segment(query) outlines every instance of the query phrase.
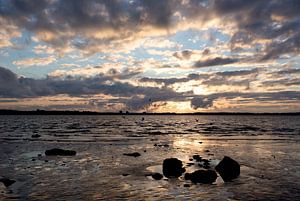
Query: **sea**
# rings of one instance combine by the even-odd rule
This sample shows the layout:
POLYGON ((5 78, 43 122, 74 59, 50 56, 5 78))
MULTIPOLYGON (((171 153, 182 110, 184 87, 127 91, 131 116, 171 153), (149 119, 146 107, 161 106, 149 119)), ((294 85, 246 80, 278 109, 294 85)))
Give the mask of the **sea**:
POLYGON ((0 115, 0 179, 7 178, 15 182, 7 187, 0 182, 0 200, 135 200, 275 200, 300 200, 300 115, 295 115, 89 115, 0 115), (210 170, 214 168, 225 156, 229 156, 240 164, 240 176, 229 182, 224 182, 219 174, 216 182, 209 184, 196 184, 184 179, 184 174, 178 178, 170 178, 164 177, 157 181, 150 176, 154 172, 162 173, 162 162, 168 158, 176 158, 182 161, 187 173, 200 169, 199 163, 193 159, 193 155, 198 155, 210 161, 210 170), (72 150, 76 151, 76 156, 46 156, 45 151, 54 148, 72 150), (123 155, 138 152, 138 157, 123 155))

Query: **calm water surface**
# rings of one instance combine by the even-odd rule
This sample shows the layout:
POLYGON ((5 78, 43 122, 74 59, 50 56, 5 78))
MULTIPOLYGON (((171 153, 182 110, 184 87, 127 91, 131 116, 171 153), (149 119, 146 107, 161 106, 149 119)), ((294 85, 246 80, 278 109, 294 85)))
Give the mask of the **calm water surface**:
MULTIPOLYGON (((141 116, 0 116, 0 175, 16 180, 14 184, 7 188, 0 182, 0 200, 133 200, 300 200, 300 116, 171 116, 158 116, 141 116), (226 183, 219 177, 216 183, 209 185, 199 184, 184 188, 184 184, 191 184, 181 178, 156 181, 144 175, 152 171, 161 171, 161 165, 163 160, 168 157, 176 157, 187 163, 193 154, 198 154, 212 160, 212 166, 216 165, 225 155, 232 157, 241 164, 241 176, 232 182, 226 183), (77 151, 77 155, 69 157, 44 156, 45 149, 58 148, 71 149, 77 151), (125 156, 122 153, 140 152, 141 156, 137 158, 125 156), (39 134, 40 138, 31 138, 35 134, 39 134), (154 146, 155 144, 168 146, 154 146)), ((187 170, 198 169, 196 165, 187 170)))

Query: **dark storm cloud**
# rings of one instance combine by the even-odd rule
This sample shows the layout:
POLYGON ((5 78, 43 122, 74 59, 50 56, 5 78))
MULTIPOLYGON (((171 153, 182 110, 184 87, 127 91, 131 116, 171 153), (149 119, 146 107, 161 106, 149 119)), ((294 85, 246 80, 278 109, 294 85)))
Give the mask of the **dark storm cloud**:
POLYGON ((255 68, 254 69, 248 70, 243 70, 231 71, 217 72, 216 75, 219 76, 227 77, 238 76, 242 76, 256 74, 259 72, 259 69, 255 68))
POLYGON ((19 77, 15 74, 7 69, 0 67, 0 98, 32 98, 44 96, 52 96, 62 94, 67 94, 67 95, 80 97, 84 95, 88 95, 103 94, 120 97, 127 97, 127 99, 123 99, 123 103, 132 108, 138 108, 150 104, 154 101, 162 101, 176 99, 184 100, 184 93, 177 93, 170 89, 153 87, 140 87, 132 85, 128 83, 115 82, 108 84, 105 82, 112 79, 103 75, 99 75, 92 78, 70 77, 63 79, 48 78, 39 80, 27 78, 19 77))
POLYGON ((201 81, 201 84, 211 86, 225 85, 246 86, 244 85, 249 86, 249 83, 255 79, 259 72, 260 71, 256 68, 248 70, 227 71, 212 73, 204 73, 198 74, 194 73, 190 74, 185 77, 177 78, 154 78, 144 77, 140 79, 139 78, 139 82, 153 82, 157 84, 162 84, 166 86, 167 86, 178 83, 182 83, 192 81, 201 81), (242 76, 248 76, 242 80, 236 81, 231 80, 231 78, 238 77, 244 77, 242 76), (251 80, 249 77, 250 75, 252 78, 251 80))
POLYGON ((275 80, 262 82, 262 86, 267 87, 265 86, 270 87, 278 87, 295 86, 300 86, 300 80, 298 79, 283 79, 279 80, 275 80))
MULTIPOLYGON (((232 23, 236 24, 238 29, 233 34, 231 41, 232 49, 236 49, 241 44, 249 44, 260 39, 269 39, 275 41, 261 49, 257 48, 261 61, 280 58, 282 54, 299 54, 300 39, 300 1, 296 0, 253 0, 249 1, 241 0, 214 0, 216 1, 198 0, 183 1, 181 0, 134 0, 130 1, 112 0, 65 0, 61 1, 51 0, 40 0, 36 1, 32 0, 0 0, 0 17, 6 20, 6 23, 16 25, 21 29, 25 29, 34 33, 45 32, 53 33, 53 37, 41 37, 41 40, 50 43, 55 46, 62 46, 67 44, 79 49, 85 50, 97 44, 108 44, 109 41, 130 38, 134 34, 138 33, 150 28, 168 30, 175 27, 185 19, 186 22, 192 21, 196 21, 202 24, 218 17, 226 26, 226 23, 232 23), (113 34, 104 34, 103 38, 97 38, 93 32, 104 32, 107 30, 113 31, 113 34)), ((234 60, 218 58, 216 62, 221 65, 235 62, 234 60)), ((182 59, 188 59, 190 52, 175 53, 175 56, 182 59)), ((93 53, 102 50, 95 47, 94 50, 89 50, 93 53)), ((207 61, 209 66, 215 65, 213 61, 207 61)), ((206 64, 196 63, 201 67, 206 64)))
MULTIPOLYGON (((250 98, 256 101, 287 101, 292 100, 296 101, 300 100, 300 93, 295 91, 275 92, 253 93, 240 92, 222 93, 218 93, 207 95, 194 95, 191 91, 185 92, 174 92, 171 88, 165 87, 160 88, 156 87, 141 87, 117 81, 108 83, 105 81, 111 81, 111 78, 100 75, 91 78, 69 77, 62 79, 49 78, 40 80, 21 77, 19 77, 8 69, 2 68, 0 66, 0 98, 30 98, 52 96, 63 94, 76 97, 85 97, 90 95, 103 94, 119 97, 118 99, 107 100, 109 104, 119 103, 123 104, 128 108, 134 110, 144 109, 151 105, 154 106, 157 102, 176 101, 174 102, 191 101, 191 107, 195 109, 200 108, 208 108, 213 107, 215 101, 221 98, 229 99, 233 99, 237 97, 246 98, 250 98)), ((166 80, 163 80, 166 83, 176 83, 176 81, 203 80, 206 75, 191 74, 184 78, 170 81, 166 80)), ((249 75, 257 73, 255 69, 252 70, 228 73, 224 73, 223 77, 231 78, 232 77, 249 75)), ((293 85, 300 83, 295 79, 282 84, 287 84, 294 82, 293 85)), ((209 80, 214 78, 219 73, 216 73, 207 78, 209 80)), ((161 82, 162 80, 155 80, 161 82)))
POLYGON ((213 106, 213 101, 215 100, 208 97, 205 98, 201 97, 196 97, 192 99, 191 102, 191 106, 193 109, 204 108, 208 108, 213 106))
POLYGON ((175 57, 181 60, 186 60, 190 58, 193 53, 193 51, 189 50, 185 50, 180 52, 176 52, 172 55, 175 57))
POLYGON ((300 67, 299 69, 293 68, 290 69, 282 70, 275 72, 274 73, 274 74, 283 75, 287 75, 300 74, 300 67))
POLYGON ((197 61, 194 65, 194 67, 206 67, 222 65, 234 63, 238 62, 238 59, 231 58, 227 58, 217 57, 216 58, 204 60, 197 61))
MULTIPOLYGON (((121 37, 127 37, 125 31, 138 31, 145 26, 148 26, 168 28, 172 24, 171 17, 180 4, 179 0, 171 1, 168 0, 164 1, 157 0, 147 1, 138 0, 132 1, 108 0, 65 0, 61 1, 43 0, 33 1, 35 0, 14 0, 8 1, 4 0, 0 0, 0 16, 8 20, 9 22, 33 32, 46 31, 58 34, 55 39, 48 39, 53 43, 59 46, 58 42, 69 37, 76 39, 85 29, 100 30, 112 29, 119 33, 121 37), (70 31, 74 31, 78 34, 69 36, 67 34, 63 35, 62 33, 67 33, 70 31)), ((73 44, 80 47, 89 41, 81 41, 85 43, 74 42, 73 44)), ((113 36, 108 40, 114 40, 113 36)))
POLYGON ((256 101, 263 101, 267 102, 278 101, 288 101, 292 100, 295 101, 299 101, 300 99, 300 92, 294 91, 284 91, 280 92, 273 92, 253 93, 243 93, 239 92, 219 93, 211 94, 206 96, 202 96, 194 97, 191 102, 191 107, 195 109, 200 108, 208 108, 213 106, 213 102, 220 98, 224 99, 233 99, 237 97, 242 98, 252 99, 256 101))
POLYGON ((251 1, 237 0, 220 0, 215 2, 214 6, 216 12, 226 20, 232 20, 236 22, 239 29, 233 36, 231 41, 233 46, 237 43, 248 44, 252 41, 259 39, 276 39, 276 41, 267 46, 261 53, 262 55, 261 61, 272 59, 276 59, 280 57, 280 55, 290 53, 299 54, 300 34, 300 1, 296 0, 286 0, 282 1, 274 0, 255 0, 251 1))

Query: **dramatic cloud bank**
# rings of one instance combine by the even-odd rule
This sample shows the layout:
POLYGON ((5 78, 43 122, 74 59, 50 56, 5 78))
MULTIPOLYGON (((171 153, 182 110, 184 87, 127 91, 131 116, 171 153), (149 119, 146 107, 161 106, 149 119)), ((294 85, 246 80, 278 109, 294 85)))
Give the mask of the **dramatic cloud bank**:
POLYGON ((5 68, 0 67, 0 107, 25 109, 43 107, 49 109, 77 108, 105 111, 124 109, 139 111, 149 110, 154 111, 177 111, 181 112, 202 111, 292 111, 299 110, 300 74, 300 1, 296 0, 180 0, 40 0, 0 0, 0 65, 5 68))

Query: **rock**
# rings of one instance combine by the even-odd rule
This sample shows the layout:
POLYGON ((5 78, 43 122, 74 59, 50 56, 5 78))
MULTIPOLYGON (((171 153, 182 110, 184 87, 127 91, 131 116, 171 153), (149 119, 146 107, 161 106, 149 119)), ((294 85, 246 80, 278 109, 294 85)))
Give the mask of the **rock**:
POLYGON ((190 184, 184 184, 184 187, 190 187, 190 184))
POLYGON ((202 158, 200 155, 193 155, 193 157, 192 155, 193 159, 199 162, 203 159, 202 158))
POLYGON ((163 177, 163 175, 159 173, 154 173, 151 175, 153 179, 157 180, 161 180, 163 177))
POLYGON ((34 134, 30 137, 34 138, 38 138, 42 136, 38 134, 34 134))
POLYGON ((191 173, 189 173, 185 174, 185 178, 186 180, 190 180, 194 183, 197 183, 210 184, 216 181, 217 177, 217 173, 213 170, 196 170, 195 172, 191 173))
POLYGON ((184 176, 185 181, 186 180, 190 180, 191 178, 191 173, 186 173, 184 176))
POLYGON ((46 156, 71 156, 76 155, 76 151, 70 150, 66 150, 55 148, 54 149, 46 150, 45 153, 46 156))
POLYGON ((0 178, 0 182, 2 182, 5 186, 6 187, 10 186, 11 185, 17 181, 8 178, 2 177, 4 178, 0 178))
POLYGON ((215 169, 220 175, 225 182, 227 181, 231 181, 233 179, 237 178, 240 174, 240 166, 238 162, 227 156, 224 156, 224 157, 220 163, 215 167, 215 169))
POLYGON ((164 176, 168 177, 168 178, 172 177, 176 177, 176 178, 182 175, 183 172, 185 172, 185 170, 182 166, 182 161, 176 158, 168 158, 163 161, 163 172, 164 176))
POLYGON ((134 153, 125 153, 122 155, 129 156, 137 157, 141 156, 141 154, 137 152, 132 152, 134 153))
POLYGON ((126 176, 124 177, 131 175, 127 173, 123 173, 122 176, 126 176))

